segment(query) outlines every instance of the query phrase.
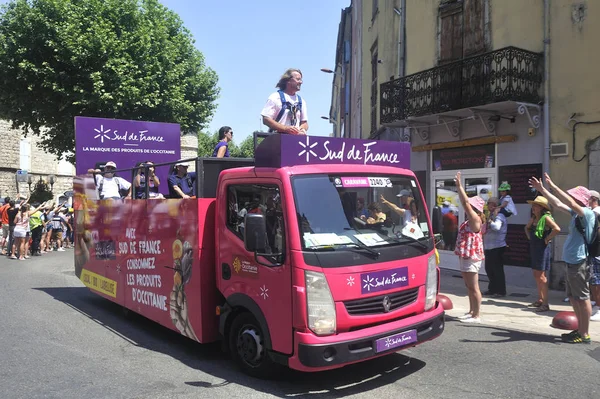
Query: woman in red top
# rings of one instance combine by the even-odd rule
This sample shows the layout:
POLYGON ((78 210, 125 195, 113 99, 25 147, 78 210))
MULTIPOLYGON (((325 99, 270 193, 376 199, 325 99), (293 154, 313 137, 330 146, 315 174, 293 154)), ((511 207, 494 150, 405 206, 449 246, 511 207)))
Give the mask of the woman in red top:
POLYGON ((470 323, 481 323, 480 314, 480 307, 482 298, 478 282, 478 273, 484 258, 483 239, 482 229, 484 224, 483 213, 485 202, 481 197, 476 196, 469 198, 464 189, 461 182, 461 173, 457 172, 455 181, 460 201, 465 211, 466 219, 459 228, 457 241, 455 251, 459 258, 460 269, 468 292, 470 307, 469 312, 459 318, 461 322, 470 323))

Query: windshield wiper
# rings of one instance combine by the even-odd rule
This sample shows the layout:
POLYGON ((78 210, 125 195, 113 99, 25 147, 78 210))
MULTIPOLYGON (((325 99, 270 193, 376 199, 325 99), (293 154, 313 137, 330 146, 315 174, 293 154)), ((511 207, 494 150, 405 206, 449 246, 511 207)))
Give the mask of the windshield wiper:
POLYGON ((355 242, 357 243, 352 243, 347 245, 353 246, 360 249, 364 250, 373 255, 376 260, 380 255, 380 252, 373 249, 359 242, 355 242))
POLYGON ((410 236, 404 235, 403 234, 401 238, 398 237, 392 238, 395 242, 402 242, 402 238, 403 240, 404 238, 412 242, 416 242, 417 243, 422 247, 426 249, 428 248, 428 246, 420 240, 410 236))
POLYGON ((349 242, 351 243, 337 244, 328 244, 316 245, 308 247, 307 249, 312 250, 327 250, 334 251, 338 248, 352 248, 364 250, 366 251, 375 257, 375 259, 380 256, 380 252, 377 251, 361 243, 349 242))

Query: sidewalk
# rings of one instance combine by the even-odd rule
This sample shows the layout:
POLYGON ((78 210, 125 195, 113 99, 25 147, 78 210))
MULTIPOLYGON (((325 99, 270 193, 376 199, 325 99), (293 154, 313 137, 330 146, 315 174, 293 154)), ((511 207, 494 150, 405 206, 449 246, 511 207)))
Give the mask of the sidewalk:
MULTIPOLYGON (((503 298, 495 298, 483 297, 481 311, 482 325, 501 327, 523 331, 557 336, 568 331, 551 327, 553 317, 560 311, 572 311, 571 305, 567 302, 563 302, 565 296, 563 291, 549 291, 549 299, 550 311, 538 314, 525 307, 538 299, 537 290, 519 287, 507 286, 507 296, 503 298)), ((455 318, 464 314, 469 310, 469 304, 465 286, 459 271, 441 269, 441 287, 440 294, 446 295, 453 302, 453 309, 446 311, 447 316, 455 318)), ((593 342, 600 342, 600 321, 590 321, 590 334, 593 342)), ((480 276, 480 288, 482 292, 487 291, 487 276, 480 276)))

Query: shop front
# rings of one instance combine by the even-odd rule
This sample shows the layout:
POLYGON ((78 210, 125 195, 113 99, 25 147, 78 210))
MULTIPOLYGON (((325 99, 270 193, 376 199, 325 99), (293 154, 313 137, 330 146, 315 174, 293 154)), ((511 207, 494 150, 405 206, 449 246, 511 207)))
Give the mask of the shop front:
MULTIPOLYGON (((461 119, 449 123, 440 116, 423 117, 418 121, 407 121, 408 127, 387 127, 378 139, 395 139, 410 140, 412 149, 411 168, 417 176, 428 202, 428 209, 433 218, 437 212, 433 211, 437 207, 442 221, 437 227, 443 238, 438 248, 440 253, 441 267, 459 271, 458 259, 454 252, 458 228, 465 219, 464 211, 458 199, 455 180, 456 172, 461 171, 461 182, 469 196, 480 195, 484 200, 499 196, 498 186, 507 181, 511 187, 510 194, 516 206, 517 214, 508 218, 507 248, 505 255, 507 282, 519 285, 533 286, 529 261, 529 246, 524 229, 530 217, 531 208, 527 201, 535 198, 536 193, 527 183, 531 176, 541 177, 543 173, 544 151, 543 135, 537 133, 541 130, 538 122, 541 118, 539 107, 531 106, 531 114, 518 112, 517 108, 504 107, 501 119, 495 120, 482 112, 470 119, 464 114, 457 116, 461 119)), ((485 268, 481 268, 480 274, 485 275, 485 268)))

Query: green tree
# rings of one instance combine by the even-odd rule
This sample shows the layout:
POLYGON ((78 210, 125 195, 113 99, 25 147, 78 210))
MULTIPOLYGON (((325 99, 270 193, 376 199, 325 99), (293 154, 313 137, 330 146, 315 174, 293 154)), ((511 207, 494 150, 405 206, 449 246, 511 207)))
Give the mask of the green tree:
POLYGON ((218 132, 216 132, 211 135, 209 133, 201 132, 198 135, 198 157, 209 157, 213 154, 214 149, 218 142, 218 132))
POLYGON ((31 193, 30 200, 30 204, 38 203, 42 203, 49 200, 53 199, 53 195, 47 183, 41 179, 36 181, 33 192, 31 193))
POLYGON ((232 156, 246 158, 253 158, 254 156, 254 146, 253 135, 250 135, 243 140, 237 148, 236 154, 232 156))
POLYGON ((86 116, 179 123, 183 132, 199 131, 205 127, 214 113, 219 92, 216 73, 205 65, 203 54, 194 47, 194 40, 178 16, 155 0, 12 0, 0 10, 0 118, 12 121, 13 127, 42 136, 41 147, 58 156, 74 151, 74 116, 86 116))

